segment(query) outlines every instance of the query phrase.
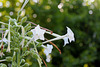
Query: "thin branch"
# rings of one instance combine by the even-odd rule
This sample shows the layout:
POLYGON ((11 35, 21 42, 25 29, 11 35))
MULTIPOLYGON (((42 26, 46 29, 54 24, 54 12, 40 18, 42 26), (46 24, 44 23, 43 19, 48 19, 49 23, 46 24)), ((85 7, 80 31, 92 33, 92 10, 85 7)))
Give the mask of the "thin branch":
POLYGON ((39 55, 40 57, 43 61, 46 67, 47 67, 47 65, 43 58, 39 55))

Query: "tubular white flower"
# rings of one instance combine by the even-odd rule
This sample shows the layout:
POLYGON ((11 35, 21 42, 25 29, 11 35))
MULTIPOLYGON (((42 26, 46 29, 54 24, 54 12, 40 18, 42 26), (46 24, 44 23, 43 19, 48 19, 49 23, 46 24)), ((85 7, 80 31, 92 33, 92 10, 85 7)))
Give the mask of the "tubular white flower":
POLYGON ((39 39, 42 40, 44 40, 44 34, 46 31, 42 29, 41 30, 39 25, 38 25, 35 27, 36 28, 31 30, 33 34, 34 40, 35 41, 39 39))
POLYGON ((41 45, 44 49, 44 53, 45 53, 47 58, 46 61, 49 62, 50 62, 51 57, 50 56, 49 54, 52 52, 53 46, 48 44, 47 43, 47 47, 43 45, 41 45))
POLYGON ((11 19, 9 19, 9 23, 8 30, 9 30, 8 35, 8 45, 7 52, 10 52, 10 24, 11 20, 10 22, 11 19))
POLYGON ((51 35, 56 37, 56 38, 43 42, 43 44, 48 42, 57 40, 62 39, 64 40, 64 46, 69 43, 68 40, 68 38, 70 42, 73 41, 75 41, 74 34, 70 28, 69 27, 65 27, 67 28, 67 34, 66 34, 62 36, 59 35, 54 33, 51 34, 50 32, 45 32, 51 35))

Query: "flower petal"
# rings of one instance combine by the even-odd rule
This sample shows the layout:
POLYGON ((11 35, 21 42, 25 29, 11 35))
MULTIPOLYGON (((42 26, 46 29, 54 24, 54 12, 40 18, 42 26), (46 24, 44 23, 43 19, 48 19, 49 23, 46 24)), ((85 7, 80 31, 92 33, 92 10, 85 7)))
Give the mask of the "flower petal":
POLYGON ((69 44, 68 39, 68 37, 64 37, 66 38, 63 38, 64 42, 64 46, 67 44, 69 44))
POLYGON ((68 38, 70 42, 73 41, 75 41, 74 34, 70 28, 68 26, 67 28, 67 32, 68 38))
POLYGON ((35 27, 36 28, 31 30, 33 34, 34 40, 35 41, 39 39, 42 40, 44 40, 44 34, 46 31, 42 29, 41 30, 39 25, 38 25, 35 27))

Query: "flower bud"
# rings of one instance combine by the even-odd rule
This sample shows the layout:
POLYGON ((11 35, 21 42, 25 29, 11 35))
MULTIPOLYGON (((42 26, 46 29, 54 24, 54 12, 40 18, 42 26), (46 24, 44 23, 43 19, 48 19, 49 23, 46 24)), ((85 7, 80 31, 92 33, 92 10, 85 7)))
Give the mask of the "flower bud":
POLYGON ((26 15, 25 18, 24 16, 21 20, 22 23, 26 21, 27 19, 26 15))

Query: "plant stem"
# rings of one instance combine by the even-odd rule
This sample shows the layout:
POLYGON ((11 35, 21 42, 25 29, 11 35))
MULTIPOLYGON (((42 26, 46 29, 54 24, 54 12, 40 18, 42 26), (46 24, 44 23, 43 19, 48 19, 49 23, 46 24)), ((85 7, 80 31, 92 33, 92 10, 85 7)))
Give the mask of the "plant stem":
POLYGON ((12 66, 10 67, 15 67, 14 62, 15 64, 16 58, 16 52, 14 52, 13 55, 12 62, 12 66))
MULTIPOLYGON (((30 0, 25 0, 25 1, 23 5, 20 10, 21 12, 23 10, 26 5, 29 1, 30 0)), ((18 14, 17 18, 17 22, 18 21, 20 14, 18 14)))
MULTIPOLYGON (((42 67, 41 64, 41 58, 38 56, 38 59, 37 59, 40 67, 42 67)), ((33 40, 33 44, 36 52, 38 54, 38 52, 35 44, 33 40)))
POLYGON ((20 67, 20 49, 17 53, 17 64, 18 66, 16 67, 20 67))
POLYGON ((0 63, 6 61, 6 59, 2 59, 4 60, 0 60, 0 63))

